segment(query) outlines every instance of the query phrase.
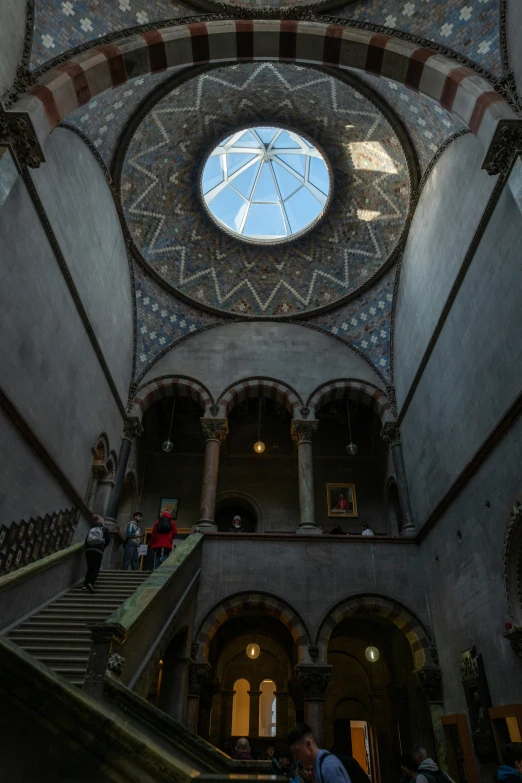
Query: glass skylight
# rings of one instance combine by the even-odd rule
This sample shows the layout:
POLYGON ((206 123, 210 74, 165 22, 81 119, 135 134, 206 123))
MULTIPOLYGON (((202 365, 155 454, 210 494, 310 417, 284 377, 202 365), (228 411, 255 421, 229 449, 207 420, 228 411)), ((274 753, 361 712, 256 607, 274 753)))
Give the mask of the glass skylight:
POLYGON ((228 231, 248 240, 260 242, 276 242, 286 240, 303 232, 321 217, 327 204, 331 186, 329 170, 321 153, 307 140, 290 130, 274 127, 256 127, 242 130, 223 140, 212 152, 204 167, 201 186, 206 206, 216 221, 228 231))

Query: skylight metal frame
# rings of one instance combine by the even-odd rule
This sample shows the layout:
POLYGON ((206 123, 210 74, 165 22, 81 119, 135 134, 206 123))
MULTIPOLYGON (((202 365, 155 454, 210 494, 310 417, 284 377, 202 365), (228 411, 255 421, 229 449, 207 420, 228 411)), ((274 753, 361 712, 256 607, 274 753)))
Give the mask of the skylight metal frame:
POLYGON ((213 220, 225 231, 243 241, 264 244, 277 244, 287 242, 310 231, 323 216, 330 202, 333 189, 332 171, 326 156, 315 144, 289 128, 269 124, 265 125, 258 124, 254 126, 244 127, 227 137, 211 151, 204 163, 201 173, 200 186, 203 203, 213 220), (283 237, 279 235, 244 235, 244 231, 252 205, 270 204, 279 206, 286 233, 283 237), (302 188, 308 190, 321 206, 321 210, 311 222, 298 231, 292 232, 291 226, 286 204, 302 188), (229 186, 247 205, 238 230, 234 230, 214 215, 210 206, 215 198, 229 186), (267 164, 278 200, 256 201, 253 197, 263 169, 263 164, 267 164), (224 179, 206 192, 202 189, 205 168, 210 158, 219 156, 224 179), (322 161, 327 169, 329 187, 327 195, 310 181, 310 164, 314 157, 322 161), (283 198, 274 167, 274 161, 296 179, 296 188, 283 198), (234 181, 249 169, 258 164, 258 170, 250 189, 249 198, 234 187, 234 181), (231 174, 228 173, 228 156, 230 154, 245 154, 254 156, 231 174), (305 170, 303 175, 279 157, 281 155, 304 155, 305 170), (259 146, 234 146, 246 132, 250 132, 259 146), (256 130, 264 127, 274 128, 276 132, 270 142, 265 143, 256 130), (276 147, 276 142, 285 132, 297 146, 293 147, 276 147))

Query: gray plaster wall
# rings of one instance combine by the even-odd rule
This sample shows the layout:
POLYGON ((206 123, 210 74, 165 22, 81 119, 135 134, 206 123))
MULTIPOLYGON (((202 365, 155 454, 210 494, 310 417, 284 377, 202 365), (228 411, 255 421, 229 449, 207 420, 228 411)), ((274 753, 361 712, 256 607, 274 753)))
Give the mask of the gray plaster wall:
POLYGON ((241 591, 257 591, 268 592, 286 602, 302 616, 314 637, 323 618, 340 601, 360 593, 377 593, 402 603, 429 628, 431 624, 422 570, 417 547, 400 543, 331 540, 323 539, 311 541, 297 537, 294 541, 276 540, 243 540, 232 534, 218 538, 208 536, 204 539, 200 583, 196 613, 196 628, 211 609, 227 597, 241 591))
MULTIPOLYGON (((20 177, 0 210, 0 262, 3 274, 0 296, 0 321, 2 325, 2 340, 0 344, 0 365, 2 369, 2 386, 63 472, 82 496, 86 492, 93 456, 91 451, 101 431, 107 432, 111 448, 118 450, 121 435, 122 419, 72 298, 24 184, 20 177)), ((57 499, 42 473, 39 502, 26 491, 22 497, 10 493, 12 507, 6 504, 3 509, 7 519, 26 517, 41 509, 42 499, 49 490, 49 512, 57 499)), ((2 449, 1 460, 10 462, 9 443, 2 449)))
POLYGON ((0 463, 0 519, 3 524, 9 524, 14 521, 18 522, 28 515, 33 517, 44 516, 51 510, 63 510, 73 507, 72 503, 54 477, 37 456, 33 450, 1 408, 0 409, 0 440, 3 457, 0 463))
POLYGON ((293 387, 306 402, 307 397, 320 385, 330 380, 341 378, 355 378, 370 382, 379 387, 383 387, 382 381, 363 359, 356 354, 348 347, 326 335, 296 324, 260 322, 228 324, 200 333, 176 346, 154 365, 144 379, 143 384, 163 375, 178 374, 193 377, 208 387, 215 398, 231 384, 248 377, 257 376, 275 378, 293 387))
POLYGON ((437 163, 424 188, 415 212, 403 258, 396 307, 394 339, 394 379, 399 410, 408 392, 482 215, 496 180, 480 168, 485 155, 484 147, 471 133, 453 142, 437 163))
POLYGON ((112 195, 99 164, 83 141, 70 131, 58 127, 46 140, 44 147, 46 163, 31 173, 59 244, 123 403, 126 404, 132 367, 133 349, 133 315, 131 281, 125 243, 112 195))
POLYGON ((522 287, 522 268, 520 242, 522 234, 522 216, 509 189, 505 187, 440 335, 401 426, 404 456, 413 509, 417 524, 421 525, 518 396, 522 387, 522 356, 520 291, 522 287))
POLYGON ((501 441, 462 493, 421 544, 421 567, 427 581, 432 617, 444 680, 446 713, 466 712, 465 698, 460 680, 459 665, 461 653, 473 645, 483 654, 493 705, 520 703, 522 699, 522 668, 508 641, 503 638, 504 623, 508 618, 502 575, 504 533, 510 518, 510 511, 521 490, 522 440, 522 418, 501 441), (461 541, 456 537, 459 529, 462 535, 461 541), (486 499, 490 504, 490 508, 485 507, 486 499))
POLYGON ((25 30, 26 4, 25 0, 2 0, 0 7, 0 97, 12 84, 16 74, 16 70, 21 60, 23 48, 25 30))

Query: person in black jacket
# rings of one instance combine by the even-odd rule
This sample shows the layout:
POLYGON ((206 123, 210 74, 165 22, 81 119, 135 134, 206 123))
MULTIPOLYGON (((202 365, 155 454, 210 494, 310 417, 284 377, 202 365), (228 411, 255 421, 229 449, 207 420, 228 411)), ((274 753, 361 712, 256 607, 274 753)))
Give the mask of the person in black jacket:
POLYGON ((233 524, 229 526, 228 532, 239 533, 245 532, 244 531, 244 527, 243 529, 241 518, 239 515, 235 515, 233 519, 233 524))
POLYGON ((108 531, 104 524, 104 520, 98 515, 93 515, 94 523, 86 537, 85 542, 85 554, 87 565, 87 571, 82 589, 91 593, 96 593, 94 585, 100 569, 104 550, 110 544, 110 536, 108 531))
POLYGON ((522 742, 514 742, 506 745, 503 749, 503 764, 499 768, 497 775, 498 783, 521 783, 522 779, 522 742))

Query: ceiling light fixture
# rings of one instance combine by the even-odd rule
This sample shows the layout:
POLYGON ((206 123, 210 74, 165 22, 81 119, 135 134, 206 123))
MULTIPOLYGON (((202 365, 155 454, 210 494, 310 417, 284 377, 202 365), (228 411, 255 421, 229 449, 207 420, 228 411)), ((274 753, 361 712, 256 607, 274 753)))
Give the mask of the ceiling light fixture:
POLYGON ((349 442, 346 448, 346 453, 350 456, 355 456, 358 451, 357 445, 353 442, 352 437, 351 424, 349 406, 349 402, 347 399, 347 411, 349 431, 349 442))
POLYGON ((261 398, 259 398, 258 421, 258 437, 257 441, 254 445, 254 451, 259 454, 263 453, 265 450, 265 444, 261 440, 261 398))
POLYGON ((167 453, 171 452, 173 448, 173 443, 170 438, 171 438, 171 431, 172 425, 175 406, 175 398, 174 396, 173 401, 170 423, 169 430, 168 439, 162 443, 162 450, 167 453))
POLYGON ((249 643, 246 649, 247 656, 251 659, 256 659, 259 657, 260 653, 260 648, 258 644, 254 643, 249 643))

